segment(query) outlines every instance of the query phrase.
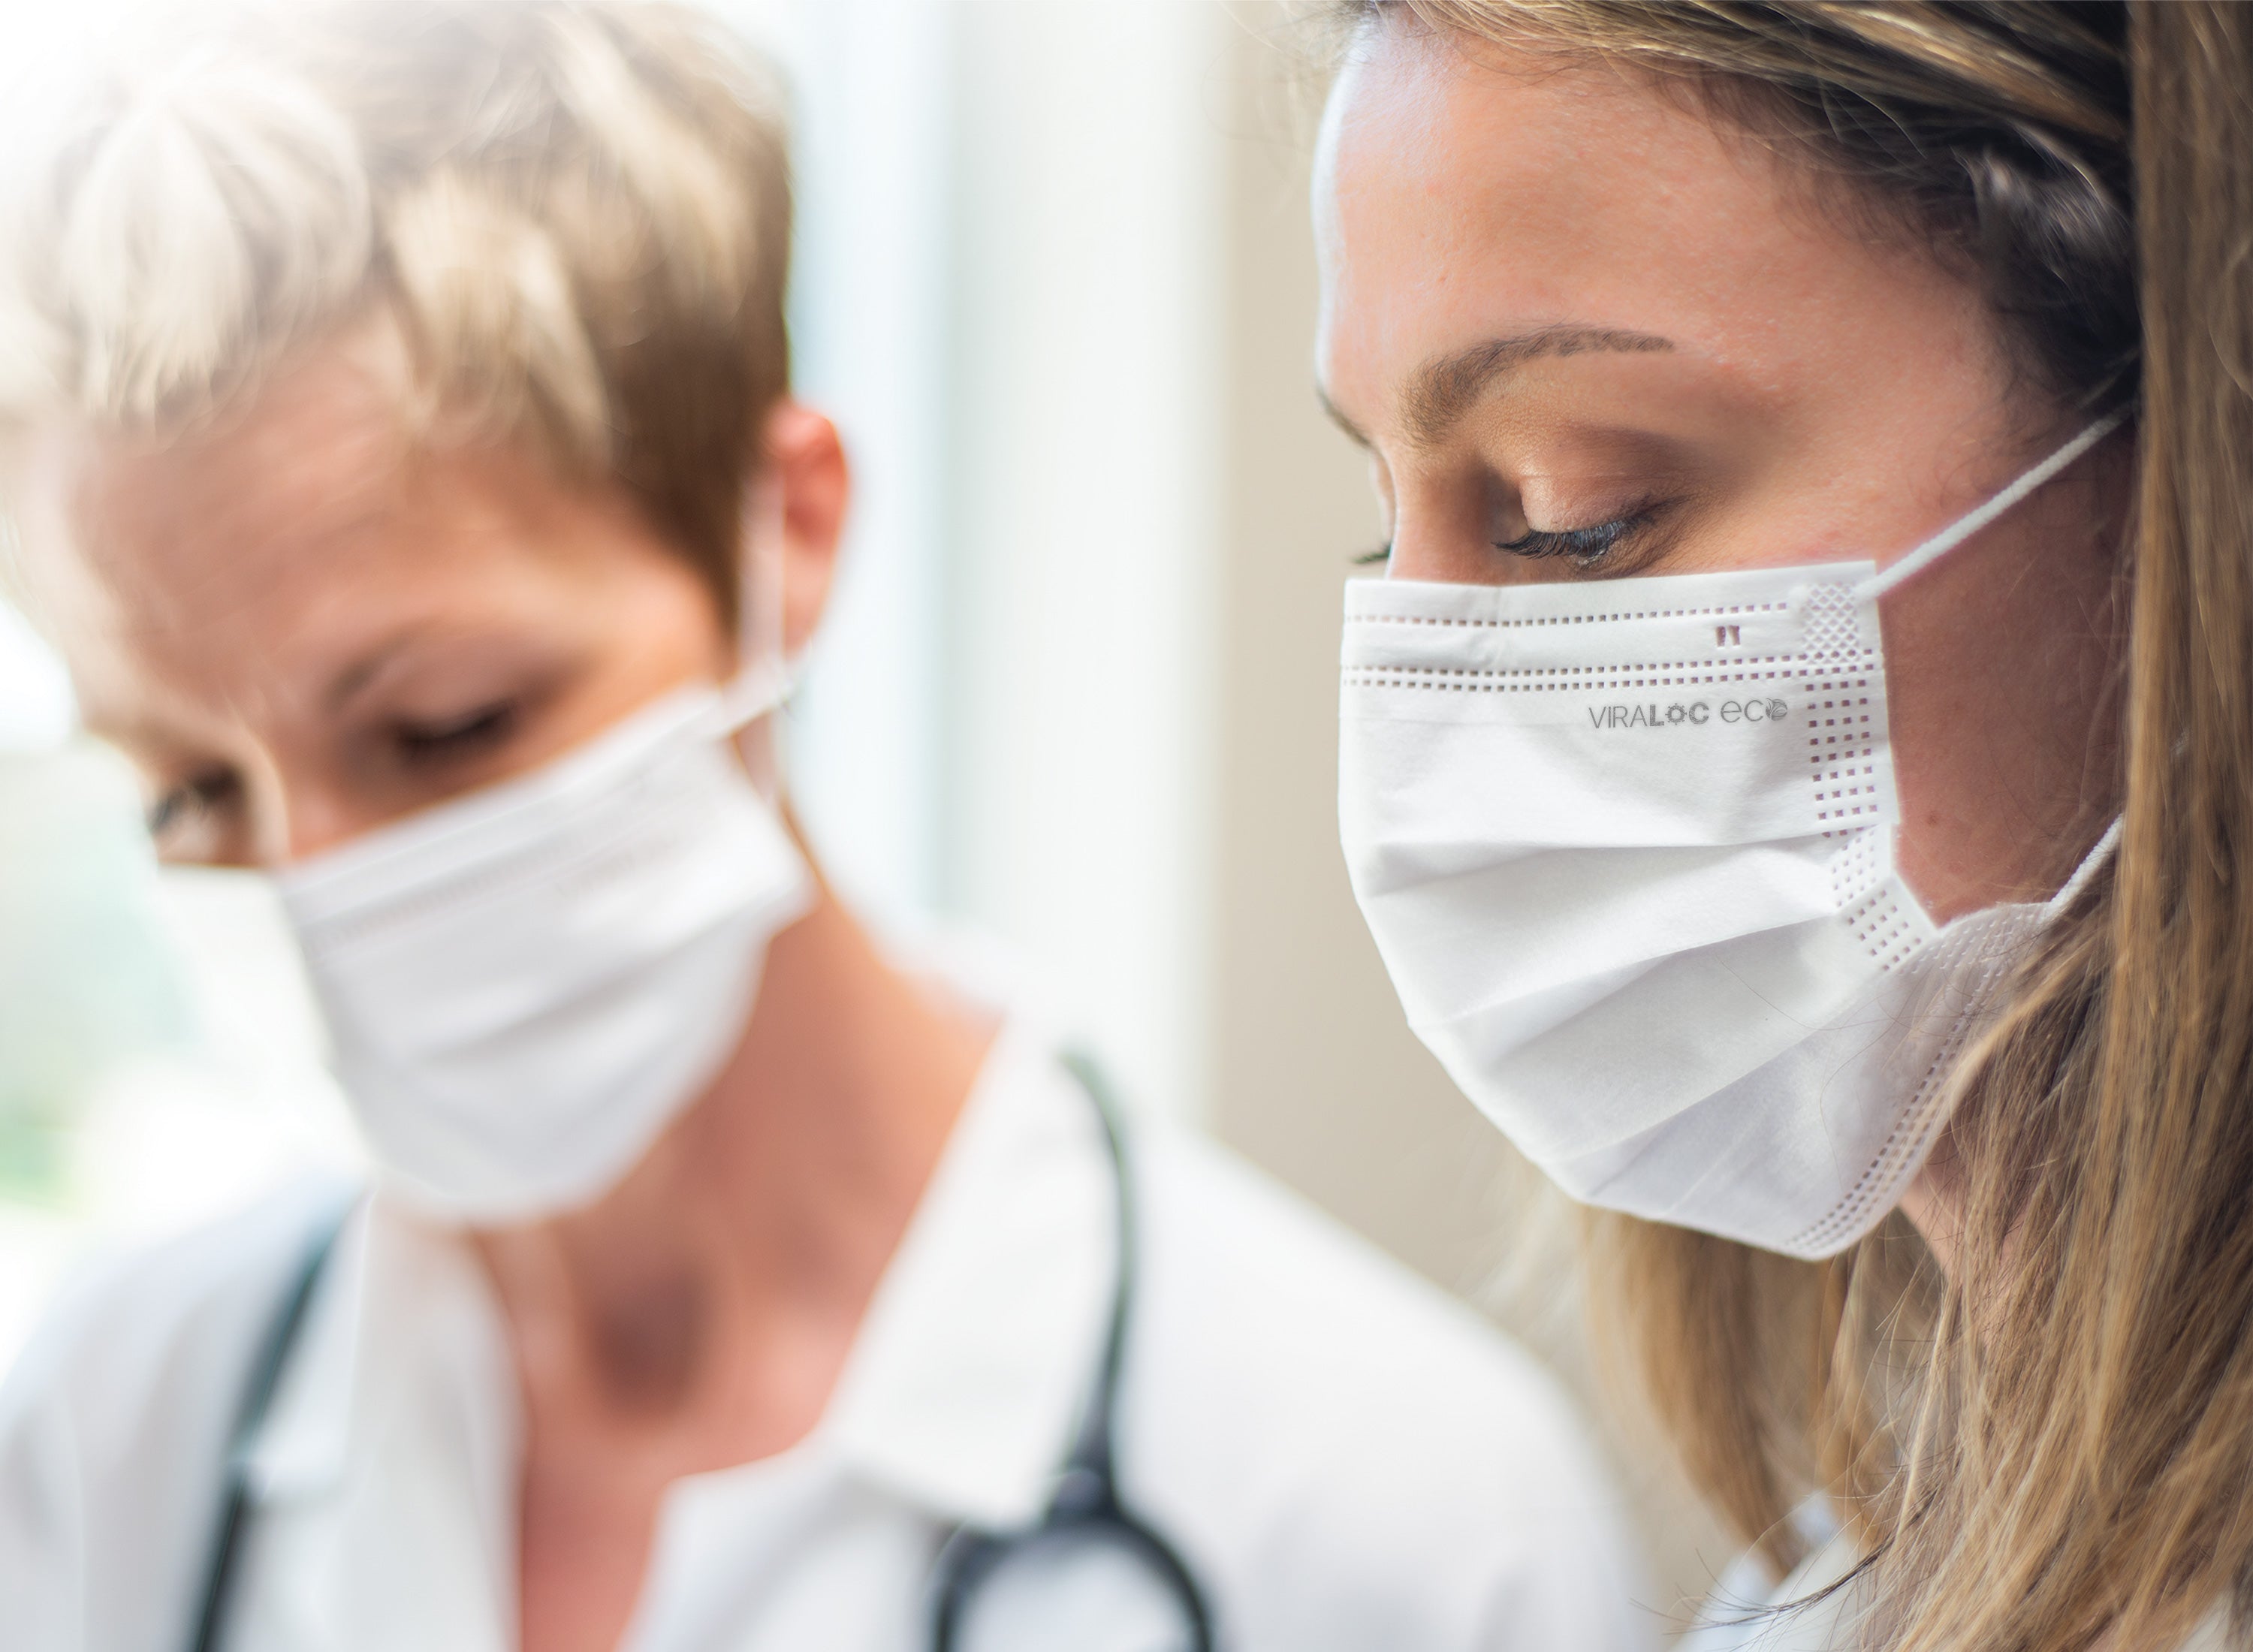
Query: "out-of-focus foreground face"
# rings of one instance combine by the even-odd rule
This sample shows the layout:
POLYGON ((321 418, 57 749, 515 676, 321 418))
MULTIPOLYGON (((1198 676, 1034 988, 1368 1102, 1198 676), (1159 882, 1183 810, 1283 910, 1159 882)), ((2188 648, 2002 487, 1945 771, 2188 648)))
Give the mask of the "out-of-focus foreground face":
MULTIPOLYGON (((1331 99, 1315 190, 1324 287, 1318 360, 1336 413, 1371 449, 1397 578, 1462 582, 1581 580, 1899 555, 1981 502, 2079 428, 2015 375, 1977 291, 1934 258, 1861 226, 1773 150, 1710 122, 1683 100, 1614 71, 1461 45, 1392 22, 1368 33, 1331 99)), ((1883 619, 1905 872, 1935 917, 2053 891, 2095 835, 2113 796, 2113 749, 2096 735, 2118 643, 2111 601, 2119 459, 2101 450, 1885 601, 1883 619)))
POLYGON ((409 441, 394 345, 373 329, 309 353, 208 436, 158 445, 58 429, 41 433, 21 457, 25 573, 70 662, 89 727, 120 744, 146 774, 159 847, 174 861, 266 866, 310 855, 383 822, 565 751, 670 687, 724 671, 731 652, 707 587, 618 492, 563 485, 530 458, 495 447, 431 452, 409 441))

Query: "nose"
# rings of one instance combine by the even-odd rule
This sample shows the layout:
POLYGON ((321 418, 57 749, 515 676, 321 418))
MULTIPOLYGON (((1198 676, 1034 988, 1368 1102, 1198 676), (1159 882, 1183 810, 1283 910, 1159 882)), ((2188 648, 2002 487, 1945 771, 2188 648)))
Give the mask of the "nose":
POLYGON ((1482 513, 1460 510, 1411 508, 1404 505, 1396 516, 1394 535, 1385 568, 1387 578, 1454 584, 1512 585, 1567 582, 1575 577, 1573 566, 1563 557, 1529 557, 1501 548, 1491 538, 1489 523, 1482 513))
POLYGON ((1463 584, 1503 582, 1506 574, 1493 549, 1465 525, 1452 523, 1439 512, 1403 508, 1397 516, 1385 573, 1389 579, 1463 584))
POLYGON ((273 840, 277 860, 289 864, 312 858, 350 840, 377 823, 364 804, 355 801, 342 788, 317 777, 294 777, 280 776, 276 796, 278 826, 273 840))
POLYGON ((1467 486, 1461 476, 1433 467, 1398 461, 1390 466, 1391 539, 1385 572, 1388 579, 1459 584, 1498 583, 1508 575, 1488 541, 1489 512, 1482 487, 1467 486))
POLYGON ((245 809, 240 829, 241 857, 259 868, 272 870, 316 856, 346 841, 377 823, 366 799, 311 755, 294 753, 284 743, 281 749, 264 744, 238 770, 243 777, 245 809))

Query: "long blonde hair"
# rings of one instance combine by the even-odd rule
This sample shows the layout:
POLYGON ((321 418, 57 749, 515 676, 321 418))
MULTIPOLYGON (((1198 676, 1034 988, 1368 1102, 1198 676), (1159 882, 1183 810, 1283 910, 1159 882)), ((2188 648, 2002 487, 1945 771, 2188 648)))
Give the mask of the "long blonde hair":
POLYGON ((1863 1538, 1859 1635, 1867 1644, 1954 1652, 2173 1647, 2223 1603, 2243 1630, 2253 1594, 2253 10, 2225 3, 1836 4, 1816 0, 1363 0, 1364 25, 1433 28, 1465 41, 1587 55, 1626 66, 1796 154, 1880 220, 1982 286, 2013 356, 2046 392, 2089 408, 2138 401, 2141 457, 2126 576, 2133 624, 2121 701, 2124 838, 2111 875, 2096 879, 2019 979, 2010 1010, 1966 1063, 1955 1140, 1966 1182, 1965 1223, 1947 1277, 1901 1216, 1832 1262, 1805 1265, 1682 1230, 1606 1216, 1588 1222, 1592 1296, 1709 1500, 1778 1564, 1792 1558, 1791 1505, 1825 1490, 1863 1538))

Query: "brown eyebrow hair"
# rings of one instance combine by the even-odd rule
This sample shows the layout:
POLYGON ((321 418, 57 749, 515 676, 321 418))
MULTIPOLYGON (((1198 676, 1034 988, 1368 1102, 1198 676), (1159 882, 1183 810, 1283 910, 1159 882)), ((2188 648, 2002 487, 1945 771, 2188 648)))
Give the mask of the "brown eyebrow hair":
MULTIPOLYGON (((1415 370, 1404 399, 1406 433, 1419 446, 1435 443, 1501 378, 1532 359, 1600 352, 1643 353, 1669 352, 1678 348, 1671 339, 1636 331, 1561 324, 1487 340, 1429 360, 1415 370)), ((1366 434, 1334 402, 1325 386, 1316 382, 1315 396, 1328 417, 1351 440, 1365 450, 1372 445, 1366 434)))
POLYGON ((1677 345, 1664 337, 1633 331, 1555 324, 1514 336, 1489 339, 1426 362, 1412 375, 1404 398, 1404 421, 1409 438, 1422 446, 1436 443, 1500 380, 1532 359, 1600 352, 1651 353, 1673 352, 1677 345))

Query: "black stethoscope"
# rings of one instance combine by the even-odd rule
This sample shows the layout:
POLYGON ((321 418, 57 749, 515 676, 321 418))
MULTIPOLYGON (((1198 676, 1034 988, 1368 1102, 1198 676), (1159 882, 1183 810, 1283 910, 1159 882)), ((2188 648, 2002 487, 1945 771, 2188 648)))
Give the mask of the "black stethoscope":
MULTIPOLYGON (((1136 1273, 1137 1239, 1133 1184, 1117 1109, 1098 1068, 1085 1056, 1067 1052, 1060 1059, 1088 1096, 1100 1120, 1115 1183, 1119 1258, 1106 1338, 1080 1430, 1046 1510, 1034 1526, 1007 1533, 958 1526, 938 1551, 931 1583, 931 1652, 955 1652, 969 1610, 990 1579, 1014 1559, 1062 1547, 1110 1551, 1136 1567, 1165 1593, 1181 1621, 1189 1652, 1212 1652, 1210 1621, 1203 1593, 1188 1565, 1167 1540, 1120 1500, 1115 1477, 1114 1423, 1136 1273)), ((251 1510, 249 1459, 341 1223, 324 1224, 269 1326, 246 1386, 230 1437, 220 1516, 195 1619, 192 1652, 220 1652, 233 1577, 251 1510)))

